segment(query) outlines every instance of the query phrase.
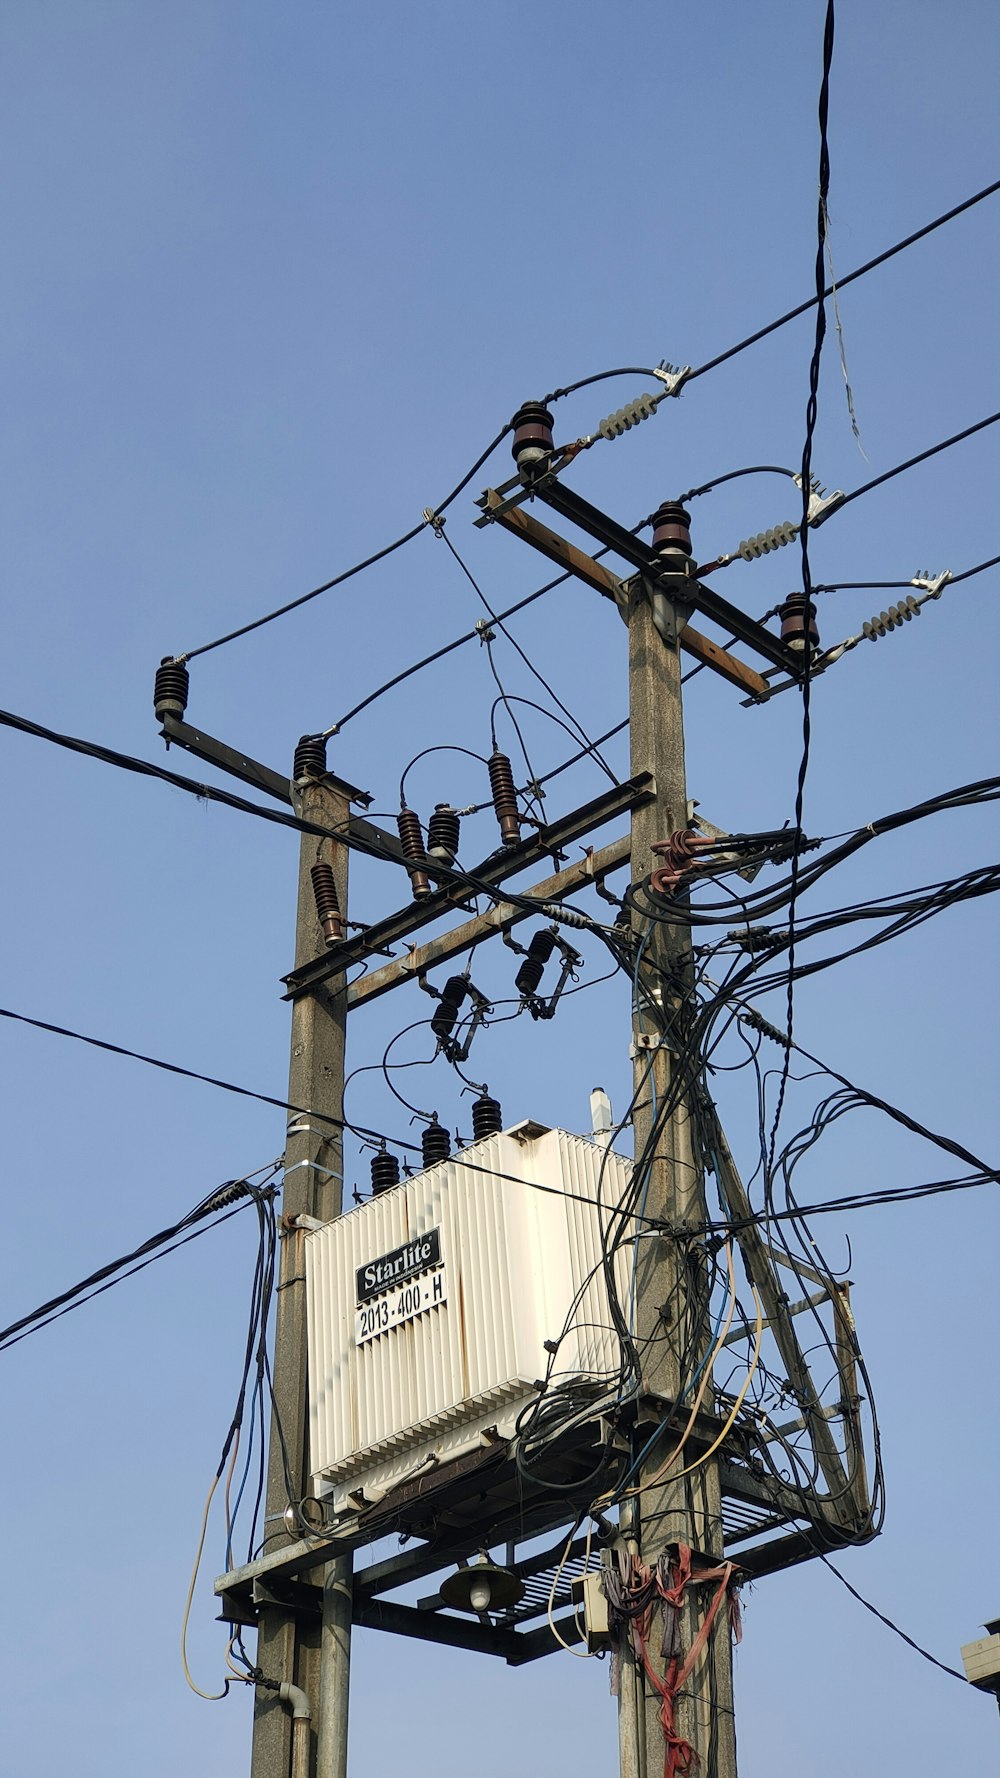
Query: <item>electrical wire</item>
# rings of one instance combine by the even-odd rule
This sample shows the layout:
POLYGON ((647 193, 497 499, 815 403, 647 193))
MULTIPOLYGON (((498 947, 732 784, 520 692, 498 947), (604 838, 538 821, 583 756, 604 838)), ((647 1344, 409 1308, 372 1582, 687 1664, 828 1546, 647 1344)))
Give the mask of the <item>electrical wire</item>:
POLYGON ((613 784, 617 784, 618 780, 608 765, 595 750, 595 746, 583 725, 577 720, 507 629, 490 604, 478 583, 443 527, 439 533, 451 554, 482 603, 491 621, 501 632, 514 649, 528 670, 562 713, 573 726, 582 742, 588 747, 613 784))
POLYGON ((720 366, 807 312, 826 298, 864 276, 991 196, 1000 191, 1000 180, 997 180, 837 280, 836 286, 826 286, 818 293, 688 373, 685 381, 690 382, 720 366))
MULTIPOLYGON (((873 478, 847 493, 829 510, 828 518, 840 512, 850 503, 908 470, 1000 421, 1000 410, 873 478)), ((802 535, 804 541, 809 527, 803 525, 802 535)))
POLYGON ((455 487, 435 509, 429 509, 418 524, 373 554, 324 583, 269 612, 205 644, 173 657, 174 662, 183 663, 229 643, 270 623, 329 591, 394 553, 429 527, 435 527, 443 514, 465 488, 512 429, 513 421, 509 421, 502 428, 455 487))
POLYGON ((150 1237, 134 1250, 102 1266, 78 1283, 61 1292, 0 1330, 0 1350, 7 1349, 162 1257, 224 1222, 248 1207, 255 1191, 264 1190, 281 1165, 279 1159, 238 1180, 226 1181, 176 1223, 150 1237), (259 1175, 267 1175, 258 1187, 251 1184, 259 1175))
POLYGON ((834 1574, 855 1600, 917 1653, 936 1667, 959 1680, 963 1685, 968 1686, 969 1682, 965 1674, 943 1662, 918 1643, 860 1593, 822 1551, 816 1551, 820 1559, 830 1572, 834 1574))
MULTIPOLYGON (((0 1016, 48 1033, 56 1035, 186 1078, 302 1116, 312 1117, 332 1128, 346 1130, 363 1137, 378 1141, 387 1140, 383 1133, 350 1124, 345 1120, 240 1086, 234 1083, 187 1068, 102 1039, 0 1007, 0 1016)), ((393 1141, 395 1146, 410 1147, 414 1145, 393 1141)))

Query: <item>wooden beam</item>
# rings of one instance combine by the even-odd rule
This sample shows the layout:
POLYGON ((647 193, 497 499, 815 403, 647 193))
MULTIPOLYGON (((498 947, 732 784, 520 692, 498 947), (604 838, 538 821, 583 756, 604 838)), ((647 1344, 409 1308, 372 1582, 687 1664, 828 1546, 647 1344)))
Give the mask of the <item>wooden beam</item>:
MULTIPOLYGON (((380 996, 405 981, 412 981, 429 968, 460 954, 471 946, 533 916, 534 910, 503 901, 485 913, 467 921, 423 945, 412 949, 405 958, 393 961, 362 977, 350 986, 348 992, 348 1009, 380 996)), ((558 901, 626 864, 629 858, 629 838, 625 836, 523 891, 525 899, 542 903, 558 901)))
MULTIPOLYGON (((518 507, 512 507, 496 514, 496 522, 528 542, 540 553, 621 607, 627 604, 626 582, 582 550, 518 507)), ((768 682, 750 666, 733 656, 705 635, 688 625, 680 633, 680 644, 684 651, 743 691, 755 696, 768 695, 768 682)), ((484 500, 484 512, 489 513, 502 505, 501 497, 494 489, 487 489, 484 500)))

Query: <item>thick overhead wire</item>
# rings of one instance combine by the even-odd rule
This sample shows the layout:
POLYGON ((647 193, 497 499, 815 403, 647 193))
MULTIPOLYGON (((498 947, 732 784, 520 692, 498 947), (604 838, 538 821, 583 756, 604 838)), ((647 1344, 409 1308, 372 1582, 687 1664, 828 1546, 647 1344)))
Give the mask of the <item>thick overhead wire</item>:
POLYGON ((307 592, 263 615, 209 642, 174 657, 177 663, 189 661, 254 631, 302 606, 376 564, 404 546, 433 524, 437 516, 445 512, 478 472, 510 431, 514 422, 508 420, 458 483, 438 506, 428 511, 418 524, 367 558, 307 592))
MULTIPOLYGON (((855 500, 877 488, 895 477, 990 426, 1000 420, 1000 410, 871 479, 867 482, 845 494, 829 512, 831 517, 855 500)), ((807 529, 804 524, 802 536, 804 541, 807 529)))
POLYGON ((690 382, 720 366, 809 311, 819 303, 880 266, 986 199, 1000 191, 998 179, 837 280, 836 285, 825 285, 819 292, 688 373, 685 381, 690 382))
MULTIPOLYGON (((384 1133, 367 1129, 333 1116, 246 1088, 221 1078, 212 1076, 114 1043, 5 1008, 0 1007, 0 1017, 110 1053, 132 1060, 168 1073, 210 1085, 220 1090, 254 1100, 269 1106, 316 1119, 334 1129, 347 1130, 366 1139, 387 1140, 384 1133)), ((413 1144, 398 1143, 394 1140, 394 1146, 416 1148, 413 1144)))

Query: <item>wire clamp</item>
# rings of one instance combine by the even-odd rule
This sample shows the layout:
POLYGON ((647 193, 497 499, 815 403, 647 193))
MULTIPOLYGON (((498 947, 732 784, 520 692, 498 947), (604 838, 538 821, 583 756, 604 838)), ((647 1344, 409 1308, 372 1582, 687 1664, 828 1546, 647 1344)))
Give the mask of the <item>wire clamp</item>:
POLYGON ((443 538, 445 521, 444 515, 438 513, 431 507, 423 509, 422 515, 425 522, 432 530, 435 536, 439 539, 443 538))
POLYGON ((495 640, 495 633, 487 619, 479 619, 475 626, 475 630, 478 636, 481 645, 487 645, 491 643, 495 640))
POLYGON ((929 570, 918 570, 912 578, 910 584, 915 587, 926 591, 931 598, 938 599, 944 587, 952 578, 951 571, 947 569, 936 576, 932 576, 929 570))
POLYGON ((682 367, 676 366, 664 359, 659 364, 652 373, 664 386, 666 396, 678 396, 684 384, 691 374, 693 366, 689 365, 682 367))

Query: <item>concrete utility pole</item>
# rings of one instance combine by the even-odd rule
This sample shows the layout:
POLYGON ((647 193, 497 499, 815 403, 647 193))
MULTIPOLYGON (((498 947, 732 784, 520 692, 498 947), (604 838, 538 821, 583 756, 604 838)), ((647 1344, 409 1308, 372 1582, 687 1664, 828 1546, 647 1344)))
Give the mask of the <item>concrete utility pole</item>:
MULTIPOLYGON (((677 565, 676 583, 633 580, 628 605, 631 771, 654 773, 656 799, 633 810, 631 825, 632 881, 643 880, 655 864, 651 846, 687 824, 679 633, 689 611, 673 604, 674 591, 683 600, 687 553, 687 515, 678 507, 661 507, 653 544, 668 571, 677 565)), ((725 1560, 718 1464, 711 1458, 686 1477, 644 1487, 670 1454, 670 1436, 655 1443, 637 1475, 640 1491, 622 1505, 622 1530, 628 1547, 650 1568, 669 1545, 682 1541, 714 1563, 725 1560)), ((639 1239, 636 1278, 636 1342, 643 1357, 644 1391, 675 1400, 680 1388, 679 1352, 692 1344, 704 1350, 706 1328, 696 1322, 690 1256, 673 1239, 649 1235, 639 1239)), ((706 1652, 683 1687, 676 1704, 676 1730, 705 1758, 711 1744, 719 1778, 735 1778, 736 1756, 729 1616, 723 1608, 715 1620, 706 1652)), ((704 1180, 692 1141, 689 1106, 683 1098, 662 1125, 650 1171, 644 1214, 679 1227, 705 1220, 704 1180)), ((620 1757, 622 1778, 650 1778, 663 1767, 664 1749, 659 1697, 626 1647, 620 1695, 620 1757)), ((669 1040, 656 1047, 657 1029, 638 996, 634 1019, 635 1155, 641 1157, 653 1132, 655 1114, 671 1098, 673 1062, 669 1040)), ((690 947, 690 929, 636 919, 636 936, 643 945, 641 973, 651 991, 657 990, 690 947)), ((691 1648, 712 1594, 707 1587, 688 1587, 682 1609, 682 1648, 691 1648)), ((649 1657, 658 1672, 663 1672, 658 1635, 650 1639, 649 1657)), ((640 1421, 636 1435, 639 1449, 652 1428, 640 1421)), ((673 1467, 680 1470, 693 1459, 690 1445, 673 1467)), ((662 1009, 669 1030, 670 1008, 665 987, 662 1009)))
MULTIPOLYGON (((346 1778, 351 1617, 351 1557, 328 1564, 323 1573, 321 1623, 265 1592, 259 1617, 257 1662, 268 1684, 256 1693, 251 1778, 346 1778), (307 1769, 293 1735, 293 1717, 274 1688, 284 1682, 300 1687, 311 1705, 307 1769)), ((266 1522, 270 1550, 299 1540, 300 1528, 286 1529, 283 1517, 290 1495, 296 1504, 308 1493, 307 1328, 303 1229, 295 1227, 296 1217, 330 1220, 342 1210, 343 1141, 341 1129, 306 1116, 291 1116, 287 1135, 283 1209, 283 1231, 273 1369, 275 1407, 269 1439, 266 1522)), ((334 1119, 342 1117, 347 1000, 343 973, 293 1001, 288 1099, 334 1119)), ((301 839, 296 930, 296 965, 303 965, 322 953, 325 939, 316 912, 311 871, 318 858, 331 864, 341 917, 347 919, 348 848, 306 834, 301 839)), ((308 777, 296 794, 296 813, 328 828, 347 827, 350 788, 326 775, 308 777)), ((325 771, 320 743, 313 758, 301 744, 296 753, 295 778, 325 771)))

